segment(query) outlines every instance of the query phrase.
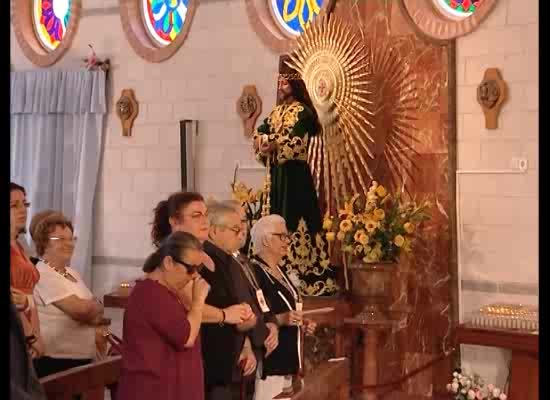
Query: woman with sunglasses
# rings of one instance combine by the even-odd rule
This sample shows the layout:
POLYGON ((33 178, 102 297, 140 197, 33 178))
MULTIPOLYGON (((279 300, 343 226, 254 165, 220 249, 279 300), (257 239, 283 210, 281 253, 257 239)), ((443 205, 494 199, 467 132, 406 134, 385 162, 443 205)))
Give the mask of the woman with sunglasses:
POLYGON ((167 237, 158 248, 144 263, 143 270, 147 274, 147 278, 137 282, 128 300, 124 315, 123 327, 122 370, 117 393, 117 400, 149 400, 153 399, 166 400, 204 400, 203 371, 199 331, 201 326, 204 303, 209 291, 209 286, 198 274, 203 258, 201 242, 191 234, 183 232, 175 232, 167 237), (191 282, 192 299, 189 310, 180 299, 179 292, 191 282))
POLYGON ((300 328, 308 334, 313 334, 317 323, 302 317, 302 301, 298 289, 292 279, 283 272, 279 265, 283 258, 287 253, 290 240, 285 221, 281 216, 273 214, 261 218, 252 226, 251 237, 254 255, 251 260, 253 266, 261 288, 267 301, 270 305, 271 310, 275 315, 279 328, 278 345, 269 356, 264 358, 259 366, 256 381, 256 393, 255 400, 270 400, 282 392, 285 387, 291 385, 291 377, 298 373, 302 364, 301 357, 301 339, 300 328))
POLYGON ((103 321, 103 305, 97 301, 76 270, 69 266, 74 251, 76 239, 71 221, 59 212, 46 214, 39 220, 34 219, 32 236, 39 260, 36 266, 41 275, 35 289, 35 296, 45 348, 45 353, 43 357, 35 359, 34 364, 39 378, 92 362, 96 355, 96 329, 103 321))

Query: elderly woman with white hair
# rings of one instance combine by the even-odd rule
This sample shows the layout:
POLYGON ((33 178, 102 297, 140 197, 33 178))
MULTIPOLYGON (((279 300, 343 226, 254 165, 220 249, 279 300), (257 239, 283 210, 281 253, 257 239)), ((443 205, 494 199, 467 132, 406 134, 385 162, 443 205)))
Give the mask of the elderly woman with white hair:
POLYGON ((260 218, 254 225, 251 231, 251 238, 254 251, 254 255, 251 261, 263 293, 276 317, 279 328, 279 345, 258 367, 258 372, 256 380, 256 393, 255 400, 270 400, 278 394, 282 392, 289 377, 297 374, 301 366, 300 341, 300 328, 304 329, 307 334, 313 334, 317 323, 302 317, 302 301, 298 290, 292 281, 278 265, 287 253, 289 242, 289 236, 285 221, 281 216, 275 214, 260 218))

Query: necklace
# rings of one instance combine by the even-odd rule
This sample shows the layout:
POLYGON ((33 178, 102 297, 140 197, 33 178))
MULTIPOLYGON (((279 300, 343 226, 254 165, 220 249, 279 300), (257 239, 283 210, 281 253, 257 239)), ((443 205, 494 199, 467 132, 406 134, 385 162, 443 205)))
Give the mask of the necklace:
POLYGON ((55 271, 65 278, 71 281, 76 282, 76 280, 67 270, 63 271, 62 271, 55 267, 51 265, 47 262, 43 260, 42 260, 43 262, 55 271))

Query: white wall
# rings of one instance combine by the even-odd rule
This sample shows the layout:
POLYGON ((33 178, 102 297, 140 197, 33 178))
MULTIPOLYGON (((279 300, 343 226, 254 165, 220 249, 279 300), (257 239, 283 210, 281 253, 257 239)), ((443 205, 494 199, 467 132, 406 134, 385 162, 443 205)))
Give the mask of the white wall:
MULTIPOLYGON (((86 0, 83 5, 83 17, 71 49, 54 68, 78 68, 89 51, 87 45, 92 44, 100 58, 110 58, 113 67, 111 72, 112 92, 95 209, 96 218, 94 255, 101 265, 94 265, 94 290, 99 294, 111 291, 119 282, 139 275, 139 268, 114 264, 136 264, 132 260, 144 258, 151 250, 149 233, 153 207, 170 193, 180 189, 179 121, 183 119, 199 119, 198 164, 197 168, 198 188, 205 196, 228 197, 236 160, 249 165, 253 163, 250 144, 243 135, 235 104, 244 84, 255 84, 264 103, 263 119, 275 102, 278 56, 265 47, 254 33, 248 21, 243 0, 217 1, 200 1, 188 38, 180 50, 168 61, 157 64, 147 63, 136 55, 126 39, 121 26, 117 0, 86 0), (131 138, 122 137, 120 123, 112 107, 123 88, 134 88, 140 111, 131 138)), ((12 30, 10 50, 14 69, 19 70, 36 68, 22 55, 12 30)), ((241 171, 240 177, 257 183, 261 182, 262 171, 241 171)))
MULTIPOLYGON (((117 0, 86 0, 80 27, 70 52, 53 68, 79 68, 91 42, 99 57, 112 59, 112 106, 123 88, 133 88, 140 103, 140 113, 136 121, 132 138, 122 138, 119 120, 111 110, 108 117, 105 143, 96 202, 94 290, 98 296, 111 291, 118 283, 138 276, 141 270, 132 265, 150 251, 149 226, 152 216, 151 210, 158 201, 179 188, 179 120, 186 118, 200 120, 200 139, 198 149, 198 189, 206 195, 227 196, 236 159, 249 164, 252 160, 249 143, 242 136, 240 122, 235 111, 235 102, 244 84, 255 84, 264 103, 264 116, 274 103, 278 57, 262 44, 250 27, 243 0, 201 1, 188 39, 174 57, 160 64, 147 64, 133 52, 121 29, 117 0)), ((466 313, 491 301, 537 303, 538 297, 538 1, 526 0, 520 8, 512 0, 500 0, 494 12, 477 31, 457 41, 458 166, 463 170, 508 169, 512 157, 528 157, 529 169, 526 175, 460 175, 459 208, 463 232, 461 244, 461 277, 464 282, 460 307, 466 313), (509 86, 511 99, 504 106, 497 130, 485 130, 482 111, 476 100, 476 90, 486 67, 499 67, 509 86)), ((462 353, 465 364, 472 365, 488 379, 502 385, 507 374, 502 362, 510 355, 498 350, 466 347, 462 353)), ((11 62, 16 70, 34 68, 21 53, 12 31, 11 62)), ((245 171, 241 177, 257 181, 262 172, 245 171)))
MULTIPOLYGON (((509 174, 498 175, 488 174, 459 175, 460 192, 459 207, 463 235, 460 243, 461 277, 463 284, 461 307, 465 314, 491 302, 538 304, 538 85, 538 12, 538 1, 523 1, 520 8, 513 0, 499 0, 494 11, 477 31, 457 40, 458 170, 502 170, 511 168, 510 162, 513 157, 528 158, 529 168, 526 174, 517 175, 509 174), (509 87, 509 99, 502 109, 498 129, 487 131, 481 109, 476 100, 476 87, 481 82, 485 68, 498 67, 509 87)), ((487 380, 503 385, 507 375, 506 365, 510 357, 509 351, 473 346, 463 346, 463 363, 484 375, 487 380)))

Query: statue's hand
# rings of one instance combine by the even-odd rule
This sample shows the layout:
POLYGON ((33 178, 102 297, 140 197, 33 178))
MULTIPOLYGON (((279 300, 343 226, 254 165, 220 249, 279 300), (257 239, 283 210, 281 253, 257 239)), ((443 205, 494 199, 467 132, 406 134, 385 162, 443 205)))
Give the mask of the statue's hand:
POLYGON ((260 151, 265 154, 268 154, 274 151, 276 147, 276 144, 274 143, 262 143, 260 147, 260 151))

